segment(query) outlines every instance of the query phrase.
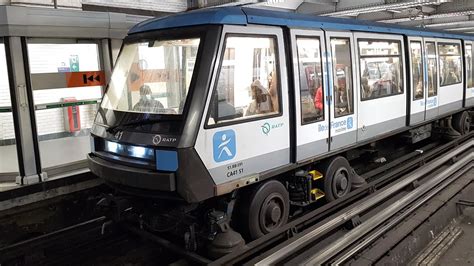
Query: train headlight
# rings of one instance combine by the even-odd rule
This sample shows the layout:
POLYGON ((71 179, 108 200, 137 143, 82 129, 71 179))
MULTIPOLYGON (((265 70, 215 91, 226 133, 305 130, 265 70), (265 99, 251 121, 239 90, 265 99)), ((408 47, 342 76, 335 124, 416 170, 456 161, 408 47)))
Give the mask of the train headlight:
POLYGON ((105 141, 104 150, 104 151, 116 154, 122 156, 132 157, 132 158, 149 160, 152 161, 155 159, 154 149, 143 147, 138 146, 126 145, 114 142, 109 141, 105 141))
POLYGON ((130 146, 128 148, 130 156, 132 157, 139 158, 146 158, 147 152, 147 148, 142 147, 138 147, 130 146))
POLYGON ((162 150, 156 150, 156 157, 155 155, 156 161, 156 168, 157 170, 168 171, 176 171, 178 168, 178 156, 176 151, 162 150))

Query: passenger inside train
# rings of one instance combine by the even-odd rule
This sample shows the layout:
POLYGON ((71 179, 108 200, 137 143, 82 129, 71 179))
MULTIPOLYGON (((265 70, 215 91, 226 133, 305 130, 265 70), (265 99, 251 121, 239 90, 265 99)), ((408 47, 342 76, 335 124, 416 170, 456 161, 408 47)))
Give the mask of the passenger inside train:
POLYGON ((365 100, 383 97, 403 93, 401 84, 403 84, 400 72, 401 67, 400 42, 396 41, 360 41, 360 53, 361 79, 362 99, 365 100))
POLYGON ((456 84, 462 81, 461 76, 462 78, 461 67, 461 57, 459 44, 451 44, 447 43, 445 44, 439 44, 440 73, 440 86, 446 86, 456 84))
POLYGON ((133 110, 133 111, 142 112, 148 112, 159 113, 163 111, 164 107, 162 103, 152 97, 152 92, 150 86, 146 85, 142 85, 139 90, 140 96, 140 98, 138 102, 134 105, 133 110))
POLYGON ((341 86, 342 87, 337 88, 335 98, 335 103, 336 117, 338 116, 342 116, 350 113, 348 101, 348 97, 347 95, 346 88, 341 86))
POLYGON ((274 111, 273 105, 270 96, 269 90, 263 86, 257 78, 251 85, 251 91, 252 99, 246 111, 245 116, 249 116, 258 114, 269 113, 274 111))
POLYGON ((237 119, 244 119, 255 116, 267 115, 272 113, 276 113, 280 111, 278 86, 278 77, 276 72, 274 40, 270 38, 258 38, 259 42, 248 42, 249 38, 233 36, 227 39, 223 62, 211 102, 211 108, 208 123, 209 125, 226 122, 237 119))
POLYGON ((274 111, 279 110, 278 93, 278 78, 276 72, 277 74, 277 72, 275 68, 270 74, 268 78, 269 94, 271 98, 272 104, 274 111))
POLYGON ((421 58, 422 52, 422 47, 421 42, 417 41, 410 42, 411 60, 411 66, 413 93, 413 99, 416 100, 423 99, 424 95, 423 88, 423 75, 422 56, 421 58))
POLYGON ((314 99, 314 105, 318 114, 322 114, 323 110, 323 93, 322 86, 321 82, 315 82, 314 99))

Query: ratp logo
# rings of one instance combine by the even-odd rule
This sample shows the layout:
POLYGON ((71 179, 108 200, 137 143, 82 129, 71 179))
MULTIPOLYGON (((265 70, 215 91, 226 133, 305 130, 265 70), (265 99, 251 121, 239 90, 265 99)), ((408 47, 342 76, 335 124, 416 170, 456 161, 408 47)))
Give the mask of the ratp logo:
POLYGON ((265 123, 260 127, 262 128, 262 132, 266 135, 268 136, 268 135, 270 131, 271 127, 269 123, 265 123))
POLYGON ((347 120, 347 129, 351 129, 353 126, 353 118, 351 117, 350 116, 347 120))
POLYGON ((226 161, 234 158, 236 153, 236 138, 234 130, 226 130, 224 131, 220 131, 215 133, 213 137, 213 153, 214 161, 219 162, 226 161))

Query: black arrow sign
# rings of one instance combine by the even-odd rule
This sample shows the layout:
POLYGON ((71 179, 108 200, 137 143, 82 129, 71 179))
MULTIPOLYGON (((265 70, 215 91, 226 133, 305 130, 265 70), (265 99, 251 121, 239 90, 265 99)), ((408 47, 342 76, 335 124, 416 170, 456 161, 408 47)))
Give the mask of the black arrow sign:
POLYGON ((87 82, 89 81, 93 82, 94 80, 95 79, 95 80, 100 82, 100 75, 98 75, 95 77, 93 76, 95 75, 92 75, 88 77, 87 78, 87 74, 83 74, 83 83, 85 84, 89 83, 87 82))

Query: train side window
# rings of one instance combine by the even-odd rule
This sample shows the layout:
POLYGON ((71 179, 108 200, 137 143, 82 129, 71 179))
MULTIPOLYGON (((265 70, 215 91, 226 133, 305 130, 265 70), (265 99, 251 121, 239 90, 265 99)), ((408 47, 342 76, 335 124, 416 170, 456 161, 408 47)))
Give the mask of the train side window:
POLYGON ((467 88, 472 88, 473 86, 473 76, 472 51, 472 46, 471 44, 467 44, 466 47, 466 64, 467 82, 467 88))
POLYGON ((271 37, 251 36, 226 36, 224 53, 219 71, 217 74, 217 82, 212 97, 209 109, 209 116, 207 124, 212 125, 235 121, 272 116, 280 113, 279 103, 280 87, 278 83, 278 78, 276 74, 278 68, 276 43, 276 39, 271 37))
POLYGON ((362 101, 400 94, 402 94, 404 90, 403 85, 403 74, 401 61, 401 45, 399 40, 370 40, 364 39, 358 41, 359 48, 361 76, 361 89, 362 101))
POLYGON ((412 82, 412 86, 413 100, 418 100, 424 98, 423 80, 423 76, 422 53, 422 47, 420 41, 410 41, 411 61, 411 68, 412 82))
POLYGON ((428 97, 432 97, 437 95, 438 87, 437 78, 437 66, 436 47, 434 42, 426 42, 426 49, 425 49, 427 57, 427 65, 428 87, 428 97))
POLYGON ((335 105, 334 106, 334 116, 339 117, 355 113, 354 112, 353 107, 353 97, 352 74, 352 67, 350 47, 350 38, 331 38, 331 52, 333 56, 333 68, 334 90, 335 105))
POLYGON ((447 86, 455 84, 461 83, 462 79, 462 69, 460 51, 460 44, 438 43, 439 60, 440 72, 440 86, 447 86))
POLYGON ((324 102, 323 78, 321 57, 320 40, 318 37, 297 37, 296 39, 300 86, 301 108, 302 124, 306 124, 318 121, 324 121, 324 102))

